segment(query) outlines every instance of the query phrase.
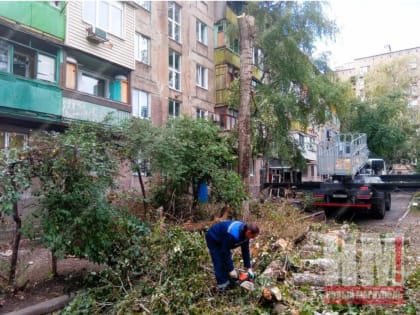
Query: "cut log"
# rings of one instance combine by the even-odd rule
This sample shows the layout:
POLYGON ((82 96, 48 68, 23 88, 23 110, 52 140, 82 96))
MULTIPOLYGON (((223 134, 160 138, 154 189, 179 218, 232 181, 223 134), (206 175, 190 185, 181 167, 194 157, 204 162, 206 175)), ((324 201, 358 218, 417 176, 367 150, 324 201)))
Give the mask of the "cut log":
POLYGON ((302 286, 307 285, 321 287, 325 286, 325 276, 309 273, 294 273, 292 276, 292 281, 294 285, 298 286, 302 286))
POLYGON ((285 279, 287 270, 286 271, 287 266, 285 263, 278 260, 273 260, 267 267, 261 275, 262 279, 263 278, 269 279, 277 281, 282 281, 285 279))

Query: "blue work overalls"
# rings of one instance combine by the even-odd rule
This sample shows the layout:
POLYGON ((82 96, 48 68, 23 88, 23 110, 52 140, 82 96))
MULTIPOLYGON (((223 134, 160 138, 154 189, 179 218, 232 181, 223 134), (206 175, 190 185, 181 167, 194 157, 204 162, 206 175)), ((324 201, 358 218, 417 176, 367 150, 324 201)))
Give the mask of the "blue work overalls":
POLYGON ((229 272, 234 269, 232 257, 231 253, 231 249, 241 246, 242 256, 245 268, 251 268, 249 245, 249 241, 245 236, 245 223, 238 221, 223 221, 212 226, 206 234, 206 240, 212 260, 217 283, 220 288, 227 286, 229 283, 229 272))

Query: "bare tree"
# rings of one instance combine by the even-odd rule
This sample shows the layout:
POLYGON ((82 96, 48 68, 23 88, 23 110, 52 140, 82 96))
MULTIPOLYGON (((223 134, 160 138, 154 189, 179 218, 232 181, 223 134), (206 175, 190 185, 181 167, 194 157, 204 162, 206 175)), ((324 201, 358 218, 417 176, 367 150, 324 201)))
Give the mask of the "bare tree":
MULTIPOLYGON (((251 145, 250 110, 252 73, 252 50, 254 45, 255 35, 255 24, 254 17, 243 14, 238 17, 238 22, 240 38, 240 92, 240 101, 238 113, 238 128, 239 148, 238 146, 239 160, 238 171, 244 182, 247 192, 250 191, 250 177, 251 145)), ((246 219, 249 211, 248 203, 244 203, 243 215, 246 219)))

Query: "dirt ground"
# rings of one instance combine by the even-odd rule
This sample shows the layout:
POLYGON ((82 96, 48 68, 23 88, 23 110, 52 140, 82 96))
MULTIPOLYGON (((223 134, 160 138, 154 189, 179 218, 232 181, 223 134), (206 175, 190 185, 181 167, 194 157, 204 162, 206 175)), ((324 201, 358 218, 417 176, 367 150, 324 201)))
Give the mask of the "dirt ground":
POLYGON ((34 245, 27 242, 23 242, 19 255, 19 263, 17 275, 17 283, 20 289, 13 292, 3 292, 3 288, 5 288, 8 269, 6 264, 10 259, 7 245, 3 244, 0 254, 0 314, 6 314, 71 292, 76 289, 70 282, 66 279, 68 275, 81 275, 87 272, 100 270, 100 266, 87 261, 74 258, 69 258, 58 261, 58 271, 59 277, 53 278, 51 272, 51 255, 49 251, 43 248, 38 245, 34 245))
MULTIPOLYGON (((13 293, 2 293, 7 275, 7 271, 4 267, 10 257, 6 257, 2 255, 6 252, 7 248, 0 246, 0 314, 6 314, 12 311, 21 309, 40 302, 71 292, 65 279, 67 275, 73 275, 100 270, 100 266, 88 262, 88 261, 71 258, 66 259, 58 262, 58 272, 61 276, 55 280, 51 276, 51 256, 48 251, 40 247, 24 243, 21 247, 19 267, 17 278, 19 286, 23 289, 13 293)), ((410 239, 410 244, 406 247, 404 255, 406 275, 416 268, 420 267, 420 226, 420 210, 412 210, 400 224, 384 225, 378 224, 368 228, 363 228, 364 231, 375 232, 400 232, 410 239)))

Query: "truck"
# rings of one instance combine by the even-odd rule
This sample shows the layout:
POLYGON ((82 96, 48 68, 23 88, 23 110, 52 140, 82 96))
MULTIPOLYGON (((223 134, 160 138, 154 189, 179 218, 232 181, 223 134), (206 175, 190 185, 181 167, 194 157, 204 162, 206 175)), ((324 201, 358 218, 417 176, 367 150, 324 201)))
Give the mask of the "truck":
POLYGON ((362 211, 371 213, 376 219, 383 219, 386 213, 391 207, 391 189, 382 180, 380 176, 386 172, 385 162, 381 159, 369 159, 369 150, 367 144, 367 136, 363 133, 356 133, 354 134, 338 134, 319 143, 317 150, 318 171, 323 180, 317 188, 313 189, 313 207, 324 209, 327 214, 338 210, 342 212, 353 211, 362 211))

